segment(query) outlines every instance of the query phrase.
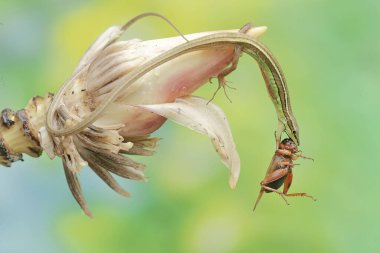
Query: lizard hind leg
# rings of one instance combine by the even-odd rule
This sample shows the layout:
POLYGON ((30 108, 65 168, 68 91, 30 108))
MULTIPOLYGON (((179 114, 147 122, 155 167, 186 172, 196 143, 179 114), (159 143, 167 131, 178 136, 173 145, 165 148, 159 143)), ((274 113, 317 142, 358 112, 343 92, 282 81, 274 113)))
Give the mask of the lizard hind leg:
POLYGON ((231 88, 229 89, 234 89, 234 90, 237 88, 232 87, 228 85, 227 86, 227 81, 223 80, 225 79, 221 80, 219 79, 219 75, 217 78, 218 78, 218 83, 219 81, 218 87, 213 94, 213 95, 209 101, 208 102, 208 103, 212 101, 216 96, 216 95, 221 88, 223 88, 224 93, 226 97, 229 101, 230 102, 232 103, 232 101, 228 95, 228 93, 226 91, 226 87, 231 88))
MULTIPOLYGON (((225 79, 225 77, 235 70, 237 67, 242 51, 242 50, 241 46, 236 46, 234 50, 234 55, 232 59, 231 64, 230 66, 225 68, 223 71, 218 74, 216 78, 218 79, 218 87, 216 91, 214 93, 212 97, 208 102, 208 103, 212 101, 215 97, 220 88, 223 88, 224 92, 225 95, 230 102, 232 102, 228 95, 226 91, 226 87, 230 88, 231 89, 237 89, 232 87, 227 84, 228 83, 225 79)), ((246 33, 254 26, 250 23, 246 23, 239 31, 239 33, 246 33)), ((208 79, 211 84, 211 79, 214 77, 212 77, 208 79)))
MULTIPOLYGON (((226 91, 226 87, 230 88, 231 89, 236 89, 236 88, 229 86, 227 80, 226 82, 225 77, 235 70, 236 70, 239 60, 241 53, 241 48, 242 47, 238 46, 236 47, 235 48, 234 55, 230 66, 227 67, 219 73, 216 77, 218 80, 218 87, 214 93, 212 97, 209 101, 210 102, 213 100, 220 89, 223 88, 224 93, 227 98, 230 102, 232 102, 228 95, 226 91)), ((211 82, 212 77, 208 80, 211 82)))

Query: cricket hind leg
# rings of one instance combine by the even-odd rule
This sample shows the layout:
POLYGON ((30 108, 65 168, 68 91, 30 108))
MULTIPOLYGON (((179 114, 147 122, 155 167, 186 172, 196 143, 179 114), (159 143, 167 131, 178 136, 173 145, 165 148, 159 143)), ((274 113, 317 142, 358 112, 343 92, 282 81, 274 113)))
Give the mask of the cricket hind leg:
POLYGON ((286 176, 288 172, 288 169, 286 168, 282 169, 279 169, 274 171, 266 176, 260 184, 261 184, 261 188, 258 196, 256 200, 255 204, 253 208, 253 212, 255 210, 264 192, 275 192, 279 194, 284 200, 288 205, 289 205, 284 195, 284 193, 278 190, 268 186, 268 184, 270 184, 274 182, 277 182, 286 176))
POLYGON ((318 200, 312 196, 307 194, 308 193, 289 193, 291 194, 286 193, 285 196, 288 197, 306 197, 312 199, 314 201, 318 200))
POLYGON ((287 197, 306 197, 310 198, 315 201, 317 200, 312 196, 305 193, 288 193, 288 191, 291 185, 293 176, 292 171, 290 170, 286 178, 284 183, 283 194, 287 197))
POLYGON ((284 193, 280 191, 264 185, 261 187, 265 190, 272 192, 274 192, 280 195, 284 200, 287 205, 289 205, 289 204, 286 198, 286 194, 284 194, 284 193))

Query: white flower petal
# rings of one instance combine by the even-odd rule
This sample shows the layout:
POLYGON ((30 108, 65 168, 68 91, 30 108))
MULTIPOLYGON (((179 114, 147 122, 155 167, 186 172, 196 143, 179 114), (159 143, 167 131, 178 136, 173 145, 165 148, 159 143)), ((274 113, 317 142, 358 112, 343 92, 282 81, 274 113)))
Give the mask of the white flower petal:
POLYGON ((185 98, 177 99, 175 103, 170 103, 147 105, 138 105, 140 107, 170 119, 197 132, 208 135, 217 151, 223 162, 230 170, 230 178, 229 183, 231 188, 235 188, 240 172, 240 159, 235 146, 232 135, 226 116, 221 108, 206 100, 198 97, 187 97, 185 98))

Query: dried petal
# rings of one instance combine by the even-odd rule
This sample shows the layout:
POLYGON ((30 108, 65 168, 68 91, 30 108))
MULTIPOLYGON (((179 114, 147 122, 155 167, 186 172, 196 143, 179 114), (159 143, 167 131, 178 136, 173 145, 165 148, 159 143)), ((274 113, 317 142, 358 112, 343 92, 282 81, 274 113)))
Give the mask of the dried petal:
POLYGON ((62 137, 61 141, 61 145, 64 151, 64 154, 62 155, 62 159, 64 163, 72 172, 78 172, 80 171, 82 167, 86 166, 88 164, 86 159, 82 159, 85 158, 79 154, 79 153, 76 146, 73 141, 74 136, 65 136, 67 137, 62 137))
POLYGON ((102 153, 98 153, 88 150, 88 157, 95 163, 109 171, 113 173, 122 177, 134 180, 142 181, 146 181, 146 178, 141 170, 145 165, 137 163, 126 157, 122 155, 117 155, 110 153, 106 154, 102 153))
POLYGON ((92 217, 92 213, 91 212, 88 208, 85 200, 82 193, 81 187, 79 181, 77 177, 77 174, 67 167, 65 163, 63 163, 63 165, 67 182, 71 192, 75 199, 87 216, 92 217))
POLYGON ((103 167, 99 164, 92 160, 93 161, 88 161, 89 165, 94 172, 111 188, 116 192, 123 196, 129 197, 130 196, 129 192, 125 191, 113 177, 108 170, 103 167))

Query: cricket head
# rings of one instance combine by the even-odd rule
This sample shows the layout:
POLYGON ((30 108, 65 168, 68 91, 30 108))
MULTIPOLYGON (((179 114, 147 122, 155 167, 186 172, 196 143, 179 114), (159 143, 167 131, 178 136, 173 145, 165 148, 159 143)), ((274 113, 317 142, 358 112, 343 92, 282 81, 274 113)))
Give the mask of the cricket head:
POLYGON ((299 152, 298 151, 298 147, 294 141, 290 138, 285 138, 287 139, 282 140, 279 146, 279 149, 285 149, 291 151, 293 153, 299 152))

